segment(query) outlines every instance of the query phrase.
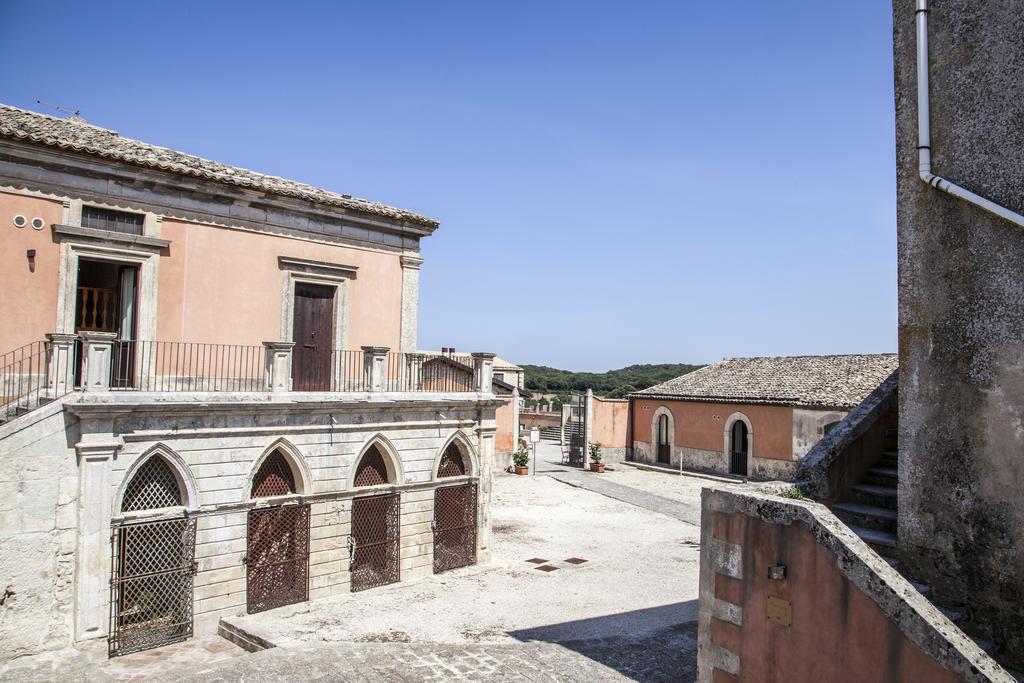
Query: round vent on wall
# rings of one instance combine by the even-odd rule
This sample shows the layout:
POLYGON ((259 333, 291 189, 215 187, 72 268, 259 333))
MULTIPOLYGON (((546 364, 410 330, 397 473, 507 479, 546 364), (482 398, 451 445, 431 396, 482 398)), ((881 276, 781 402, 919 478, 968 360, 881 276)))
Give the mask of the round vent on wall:
POLYGON ((18 228, 24 228, 27 224, 27 220, 25 216, 18 214, 13 217, 13 224, 18 228))
POLYGON ((36 230, 42 230, 45 226, 44 220, 40 217, 34 217, 31 222, 32 227, 36 230))

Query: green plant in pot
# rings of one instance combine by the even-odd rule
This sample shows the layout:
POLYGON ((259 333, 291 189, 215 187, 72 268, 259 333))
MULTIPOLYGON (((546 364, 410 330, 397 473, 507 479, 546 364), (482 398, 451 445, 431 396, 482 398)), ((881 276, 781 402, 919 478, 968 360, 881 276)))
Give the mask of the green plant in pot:
POLYGON ((524 475, 528 474, 529 453, 525 448, 521 447, 513 453, 514 472, 518 475, 524 475))
POLYGON ((603 473, 605 469, 605 465, 602 461, 603 455, 601 443, 590 443, 589 446, 590 469, 594 472, 603 473))

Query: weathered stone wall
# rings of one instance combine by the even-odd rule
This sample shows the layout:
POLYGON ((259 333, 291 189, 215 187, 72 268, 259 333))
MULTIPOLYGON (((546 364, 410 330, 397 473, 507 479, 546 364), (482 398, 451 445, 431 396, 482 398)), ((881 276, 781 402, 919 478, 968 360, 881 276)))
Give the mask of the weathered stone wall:
POLYGON ((68 444, 77 440, 77 423, 72 418, 66 426, 61 404, 51 404, 0 429, 0 588, 0 639, 5 645, 0 651, 1 660, 68 645, 74 608, 73 591, 77 519, 78 481, 75 452, 68 444))
POLYGON ((824 429, 828 424, 840 421, 846 416, 847 411, 819 410, 803 408, 793 408, 793 459, 798 460, 808 453, 824 435, 824 429))
MULTIPOLYGON (((918 176, 914 1, 894 1, 899 273, 900 361, 900 454, 899 543, 904 556, 917 560, 917 570, 948 599, 962 601, 975 624, 986 627, 1011 660, 1024 665, 1024 428, 1024 229, 926 185, 918 176)), ((934 0, 929 15, 933 172, 1020 213, 1024 213, 1024 98, 1021 93, 1024 71, 1024 0, 934 0)))

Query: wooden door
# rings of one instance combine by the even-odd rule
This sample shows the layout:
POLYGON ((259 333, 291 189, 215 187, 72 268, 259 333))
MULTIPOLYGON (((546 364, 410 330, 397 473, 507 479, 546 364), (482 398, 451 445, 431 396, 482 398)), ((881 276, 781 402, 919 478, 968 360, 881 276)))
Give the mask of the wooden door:
POLYGON ((333 318, 335 289, 331 287, 297 282, 295 290, 293 336, 294 343, 292 363, 293 391, 331 391, 331 367, 333 343, 333 318))
POLYGON ((748 437, 746 424, 739 420, 732 425, 731 442, 731 454, 730 473, 747 476, 748 446, 748 437))

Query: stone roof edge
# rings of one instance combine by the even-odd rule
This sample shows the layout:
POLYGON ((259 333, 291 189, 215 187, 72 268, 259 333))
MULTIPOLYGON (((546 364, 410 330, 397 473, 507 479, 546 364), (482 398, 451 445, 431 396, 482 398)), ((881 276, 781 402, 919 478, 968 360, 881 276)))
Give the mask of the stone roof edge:
POLYGON ((851 409, 857 404, 838 402, 815 402, 796 399, 789 399, 780 397, 772 398, 729 397, 711 396, 702 396, 685 394, 651 393, 635 392, 637 393, 628 394, 626 398, 656 400, 685 401, 695 402, 714 403, 748 404, 829 409, 851 409))

